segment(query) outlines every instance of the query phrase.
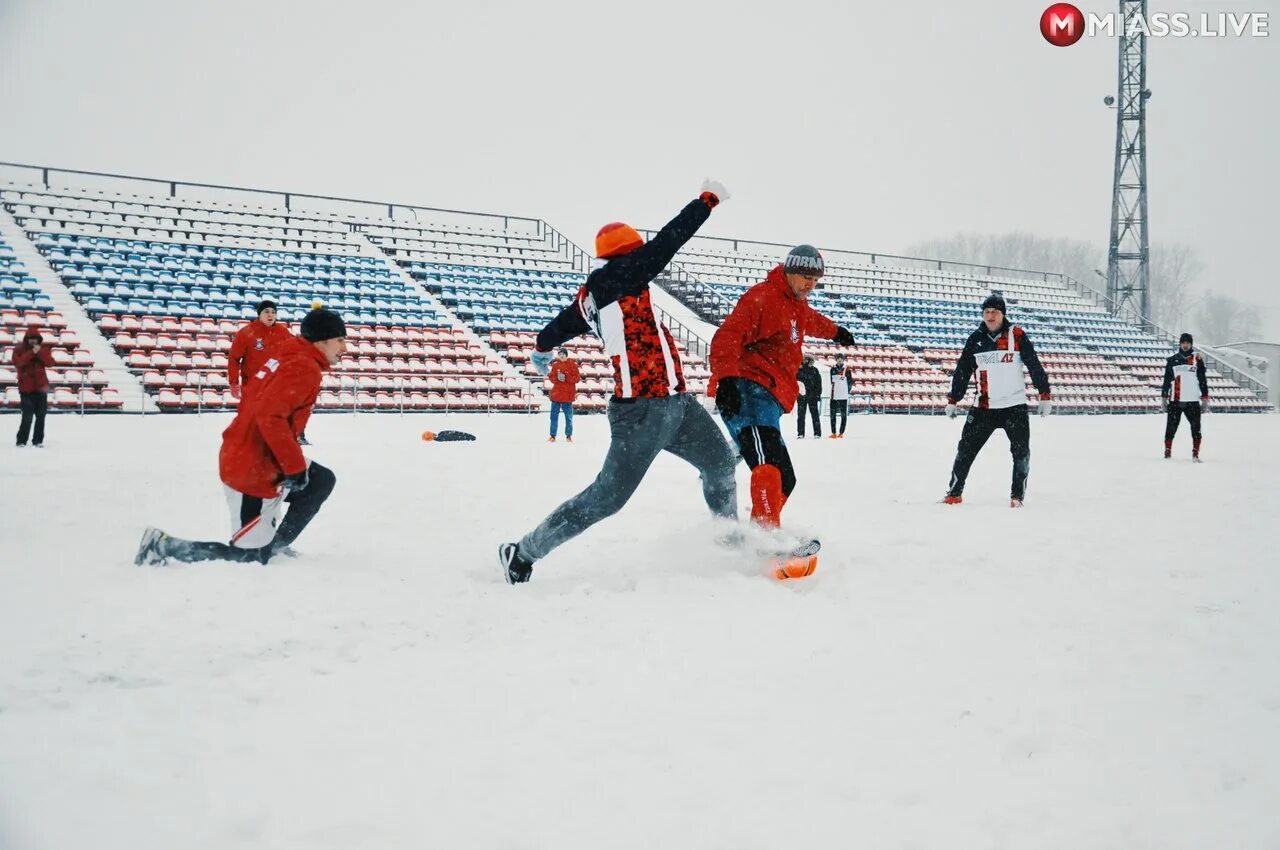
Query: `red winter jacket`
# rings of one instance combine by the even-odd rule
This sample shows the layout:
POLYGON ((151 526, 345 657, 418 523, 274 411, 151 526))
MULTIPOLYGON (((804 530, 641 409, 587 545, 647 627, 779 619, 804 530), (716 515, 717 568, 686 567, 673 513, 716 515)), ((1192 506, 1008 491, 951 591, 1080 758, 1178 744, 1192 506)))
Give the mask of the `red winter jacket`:
POLYGON ((772 270, 765 280, 745 292, 712 339, 710 360, 713 376, 707 392, 712 396, 719 380, 728 377, 741 377, 760 384, 789 412, 794 406, 798 392, 796 374, 802 362, 802 344, 805 336, 832 340, 838 327, 833 321, 813 310, 807 302, 794 294, 786 280, 783 268, 780 264, 772 270))
POLYGON ((549 373, 548 378, 552 383, 550 394, 551 401, 561 403, 571 403, 575 401, 576 395, 576 386, 581 376, 576 362, 571 359, 561 360, 557 359, 552 362, 549 373))
POLYGON ((43 344, 38 352, 32 349, 31 342, 41 336, 37 331, 30 330, 25 335, 21 344, 15 346, 12 355, 12 361, 16 368, 19 393, 39 392, 48 393, 50 388, 45 368, 54 366, 50 347, 43 344))
POLYGON ((323 371, 329 368, 328 360, 314 345, 302 339, 290 336, 280 347, 278 357, 267 360, 263 365, 264 377, 250 377, 254 391, 246 394, 231 425, 224 431, 219 461, 221 479, 228 486, 244 494, 264 498, 272 498, 279 494, 279 486, 284 477, 302 472, 306 467, 306 460, 296 439, 304 430, 319 392, 323 371))
POLYGON ((280 346, 293 337, 289 330, 278 321, 269 328, 258 320, 254 320, 239 330, 233 338, 232 345, 228 353, 228 362, 227 373, 228 382, 233 388, 244 382, 246 391, 250 388, 251 378, 259 372, 267 361, 275 356, 280 346))

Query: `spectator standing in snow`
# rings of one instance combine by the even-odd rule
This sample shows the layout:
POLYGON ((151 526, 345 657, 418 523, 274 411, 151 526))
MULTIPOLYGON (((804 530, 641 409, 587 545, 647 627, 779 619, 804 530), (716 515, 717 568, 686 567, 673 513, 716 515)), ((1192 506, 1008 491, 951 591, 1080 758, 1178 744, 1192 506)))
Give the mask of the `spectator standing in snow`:
POLYGON ((799 387, 802 391, 797 399, 797 439, 805 439, 806 411, 811 419, 814 438, 821 438, 819 405, 822 394, 822 381, 821 374, 815 366, 813 357, 806 355, 796 377, 799 387))
POLYGON ((48 394, 50 389, 46 369, 54 365, 51 350, 43 344, 43 337, 34 327, 25 332, 22 342, 14 347, 11 360, 16 368, 21 408, 21 417, 15 443, 19 447, 27 446, 29 436, 36 448, 43 447, 48 394), (34 433, 32 427, 34 421, 34 433))
POLYGON ((844 354, 839 354, 830 370, 831 393, 830 416, 830 438, 835 439, 842 439, 846 429, 848 414, 848 402, 852 385, 852 372, 847 368, 844 354), (837 415, 839 419, 839 426, 837 431, 837 415))
POLYGON ((549 442, 556 442, 559 416, 563 412, 565 423, 565 434, 567 442, 572 442, 573 430, 573 404, 576 398, 576 388, 580 378, 579 368, 576 362, 570 358, 567 348, 560 347, 556 359, 552 364, 547 377, 551 384, 550 398, 551 402, 549 442))

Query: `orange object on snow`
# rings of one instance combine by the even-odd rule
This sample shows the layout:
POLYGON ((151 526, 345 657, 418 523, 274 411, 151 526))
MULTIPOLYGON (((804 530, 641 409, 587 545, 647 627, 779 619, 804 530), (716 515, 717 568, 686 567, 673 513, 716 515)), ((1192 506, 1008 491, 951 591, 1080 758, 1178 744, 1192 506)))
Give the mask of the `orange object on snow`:
POLYGON ((796 557, 780 557, 773 560, 774 576, 779 580, 784 580, 811 576, 817 569, 817 555, 812 555, 796 557))

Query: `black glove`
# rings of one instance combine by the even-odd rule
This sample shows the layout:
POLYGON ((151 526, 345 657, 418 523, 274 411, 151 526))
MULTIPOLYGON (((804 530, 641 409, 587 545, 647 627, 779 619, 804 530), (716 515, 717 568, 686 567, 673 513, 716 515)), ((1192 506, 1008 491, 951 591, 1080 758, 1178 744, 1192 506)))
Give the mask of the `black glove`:
POLYGON ((304 490, 309 485, 309 466, 302 471, 303 472, 288 476, 284 476, 281 483, 285 493, 296 492, 304 490))
POLYGON ((739 379, 735 377, 729 377, 719 380, 715 401, 717 409, 723 417, 732 417, 738 415, 741 410, 741 389, 738 383, 739 379))
POLYGON ((852 333, 843 326, 837 327, 833 340, 837 345, 851 347, 856 346, 856 340, 852 333))

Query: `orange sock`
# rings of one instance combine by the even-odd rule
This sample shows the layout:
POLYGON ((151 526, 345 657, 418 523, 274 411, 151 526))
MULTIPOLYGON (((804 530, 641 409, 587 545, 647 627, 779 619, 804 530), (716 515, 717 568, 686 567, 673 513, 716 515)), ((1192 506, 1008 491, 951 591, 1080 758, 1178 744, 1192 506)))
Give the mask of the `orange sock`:
POLYGON ((785 502, 782 492, 781 474, 778 468, 769 464, 762 464, 752 469, 750 486, 752 503, 751 520, 768 527, 779 527, 781 510, 785 502))

